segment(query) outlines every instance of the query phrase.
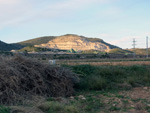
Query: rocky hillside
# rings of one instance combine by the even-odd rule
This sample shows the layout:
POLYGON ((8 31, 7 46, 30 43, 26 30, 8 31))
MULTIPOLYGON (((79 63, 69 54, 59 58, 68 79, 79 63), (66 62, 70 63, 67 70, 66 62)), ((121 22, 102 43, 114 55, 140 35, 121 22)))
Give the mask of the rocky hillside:
POLYGON ((105 42, 101 39, 97 38, 89 38, 82 36, 75 35, 69 34, 61 36, 59 36, 54 38, 49 41, 49 42, 37 45, 34 46, 36 47, 51 48, 57 49, 68 50, 72 49, 77 50, 93 50, 108 51, 111 49, 115 48, 119 48, 117 47, 112 45, 105 42))

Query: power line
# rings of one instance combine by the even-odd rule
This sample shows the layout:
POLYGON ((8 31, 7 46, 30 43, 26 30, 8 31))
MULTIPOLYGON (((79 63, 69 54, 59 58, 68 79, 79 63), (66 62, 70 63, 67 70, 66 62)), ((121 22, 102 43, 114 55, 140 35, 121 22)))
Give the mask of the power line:
POLYGON ((148 35, 146 38, 146 47, 147 59, 148 57, 148 35))
POLYGON ((132 43, 133 49, 135 49, 136 43, 135 39, 133 39, 133 45, 132 43))
POLYGON ((133 45, 132 43, 133 49, 133 53, 134 51, 133 55, 134 59, 136 55, 135 52, 135 50, 136 42, 134 37, 133 41, 133 45))

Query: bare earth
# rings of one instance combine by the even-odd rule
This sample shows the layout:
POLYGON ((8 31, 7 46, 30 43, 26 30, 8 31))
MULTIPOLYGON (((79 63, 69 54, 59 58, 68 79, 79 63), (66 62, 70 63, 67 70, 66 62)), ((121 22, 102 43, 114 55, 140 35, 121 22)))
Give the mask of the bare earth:
MULTIPOLYGON (((92 113, 150 113, 150 87, 139 87, 129 90, 125 91, 113 92, 100 93, 100 91, 94 92, 89 92, 81 94, 67 98, 54 98, 54 100, 59 102, 63 104, 65 102, 69 103, 74 101, 74 102, 78 101, 82 106, 83 107, 79 109, 84 109, 82 103, 86 102, 88 102, 88 99, 89 97, 93 99, 94 100, 93 103, 96 100, 100 100, 100 102, 103 105, 98 108, 99 110, 92 113), (82 102, 81 104, 80 102, 81 100, 82 102), (78 98, 77 100, 75 99, 78 98)), ((40 107, 38 106, 45 105, 43 104, 47 101, 42 99, 42 101, 37 102, 31 107, 29 106, 25 107, 19 106, 11 107, 15 112, 16 113, 27 113, 25 112, 34 113, 45 113, 39 109, 40 107)), ((63 113, 62 111, 61 113, 63 113)), ((90 111, 89 113, 91 113, 90 111)))
POLYGON ((77 62, 63 61, 57 61, 57 64, 61 64, 72 65, 86 65, 101 66, 105 65, 116 66, 117 65, 121 66, 125 66, 140 65, 150 65, 150 61, 128 61, 114 62, 87 62, 81 61, 79 62, 75 61, 77 62))
MULTIPOLYGON (((150 113, 150 88, 146 87, 139 87, 128 91, 122 91, 117 94, 112 94, 112 93, 105 95, 99 95, 100 98, 103 98, 103 102, 104 102, 106 106, 105 110, 107 111, 108 110, 112 110, 109 112, 114 113, 150 113)), ((104 113, 105 111, 104 112, 100 112, 100 113, 104 113)))

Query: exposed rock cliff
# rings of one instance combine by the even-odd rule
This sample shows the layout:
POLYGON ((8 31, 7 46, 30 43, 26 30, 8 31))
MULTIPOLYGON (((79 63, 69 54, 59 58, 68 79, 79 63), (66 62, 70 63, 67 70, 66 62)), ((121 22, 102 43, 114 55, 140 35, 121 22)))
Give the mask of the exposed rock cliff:
POLYGON ((37 45, 34 46, 36 47, 51 48, 66 50, 74 49, 75 50, 91 50, 91 49, 93 50, 108 51, 113 48, 118 48, 115 46, 113 46, 107 43, 100 39, 96 38, 87 38, 82 36, 74 35, 66 35, 62 36, 59 36, 54 39, 49 41, 48 43, 37 45))

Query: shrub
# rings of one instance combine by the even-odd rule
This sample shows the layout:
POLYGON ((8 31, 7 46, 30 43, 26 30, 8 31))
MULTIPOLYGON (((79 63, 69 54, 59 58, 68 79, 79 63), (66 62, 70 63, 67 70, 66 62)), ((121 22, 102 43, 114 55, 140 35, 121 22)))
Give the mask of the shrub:
POLYGON ((150 86, 150 66, 141 66, 137 65, 131 66, 100 66, 82 65, 79 65, 75 66, 70 66, 75 73, 80 74, 80 82, 77 84, 75 86, 76 89, 85 90, 89 90, 110 89, 115 89, 120 87, 118 86, 122 86, 121 84, 128 86, 132 85, 131 86, 133 87, 138 86, 143 86, 147 85, 150 86))
POLYGON ((10 109, 8 107, 0 106, 0 113, 10 113, 10 109))
POLYGON ((44 103, 38 107, 41 109, 41 110, 47 113, 79 113, 79 111, 77 107, 77 106, 69 104, 67 104, 60 102, 54 101, 50 101, 52 102, 48 102, 44 103))
POLYGON ((95 67, 90 65, 79 65, 77 66, 72 66, 73 72, 74 72, 78 74, 82 74, 87 76, 91 74, 95 71, 95 67))

